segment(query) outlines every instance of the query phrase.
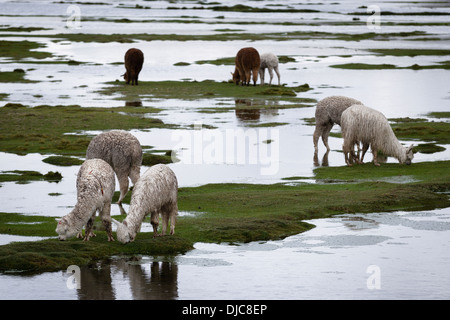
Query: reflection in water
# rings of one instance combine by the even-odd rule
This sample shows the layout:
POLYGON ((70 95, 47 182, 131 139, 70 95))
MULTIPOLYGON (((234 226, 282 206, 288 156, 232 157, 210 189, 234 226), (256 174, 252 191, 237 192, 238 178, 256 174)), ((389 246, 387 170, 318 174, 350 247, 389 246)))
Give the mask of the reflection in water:
POLYGON ((238 119, 243 122, 252 121, 259 121, 262 114, 273 116, 277 115, 278 111, 279 101, 275 100, 253 99, 235 99, 235 114, 238 119))
POLYGON ((142 107, 143 105, 141 100, 139 98, 138 100, 130 101, 126 101, 125 103, 125 107, 142 107))
POLYGON ((328 157, 330 151, 328 150, 327 150, 324 155, 322 159, 322 164, 319 163, 318 154, 318 152, 316 151, 314 152, 313 163, 314 161, 314 166, 318 167, 321 166, 325 167, 329 166, 328 157))
POLYGON ((98 262, 96 264, 81 268, 81 288, 77 290, 78 298, 83 300, 86 299, 121 299, 128 289, 131 297, 125 297, 138 300, 143 299, 176 299, 178 296, 178 266, 172 262, 166 261, 150 261, 147 263, 140 261, 135 261, 131 258, 115 258, 111 260, 98 262), (113 286, 114 282, 113 279, 121 279, 125 280, 126 288, 119 286, 113 286))

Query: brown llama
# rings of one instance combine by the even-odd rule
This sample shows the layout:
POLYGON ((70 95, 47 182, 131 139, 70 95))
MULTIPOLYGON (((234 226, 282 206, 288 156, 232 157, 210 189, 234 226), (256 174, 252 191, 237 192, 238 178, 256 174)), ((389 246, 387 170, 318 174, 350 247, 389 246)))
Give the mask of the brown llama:
POLYGON ((255 86, 258 79, 258 75, 260 66, 260 56, 258 52, 255 48, 251 47, 247 47, 239 50, 236 56, 235 61, 235 71, 236 72, 232 73, 233 79, 237 86, 241 80, 243 85, 249 86, 251 76, 252 74, 254 86, 255 86))
POLYGON ((143 65, 144 57, 143 53, 140 49, 132 48, 126 52, 125 57, 125 64, 126 72, 123 76, 127 84, 129 84, 131 80, 131 85, 138 85, 138 77, 143 65))

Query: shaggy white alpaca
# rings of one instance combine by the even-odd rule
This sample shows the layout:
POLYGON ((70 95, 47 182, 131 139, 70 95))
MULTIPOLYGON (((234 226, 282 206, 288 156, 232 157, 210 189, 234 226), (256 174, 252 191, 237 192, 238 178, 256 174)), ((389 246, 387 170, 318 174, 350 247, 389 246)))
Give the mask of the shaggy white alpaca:
POLYGON ((165 235, 170 219, 170 234, 173 235, 178 211, 177 201, 178 185, 176 177, 173 171, 167 165, 159 164, 151 167, 140 177, 133 189, 128 216, 121 223, 113 219, 113 221, 117 226, 117 239, 124 244, 133 241, 140 228, 145 216, 151 215, 151 222, 154 232, 154 237, 158 236, 159 215, 161 214, 162 218, 162 235, 165 235))
POLYGON ((385 155, 395 157, 400 163, 409 165, 414 156, 412 151, 413 145, 405 147, 398 141, 386 117, 380 112, 360 104, 356 104, 348 108, 342 113, 341 122, 342 135, 344 139, 343 150, 347 165, 352 165, 352 160, 357 158, 354 153, 353 146, 358 143, 363 143, 363 153, 359 161, 362 162, 365 153, 370 145, 373 155, 373 159, 374 165, 379 166, 377 158, 377 154, 379 150, 385 155))
POLYGON ((265 70, 267 67, 270 77, 269 85, 271 84, 273 77, 273 69, 276 73, 278 78, 278 85, 280 85, 280 74, 278 66, 280 64, 276 55, 272 53, 265 53, 260 56, 260 58, 261 62, 259 72, 261 81, 261 85, 262 85, 266 84, 264 82, 265 70))
POLYGON ((86 226, 84 241, 88 241, 91 236, 93 236, 92 228, 97 210, 108 235, 108 241, 113 241, 110 214, 111 203, 115 188, 115 177, 114 172, 110 165, 101 159, 92 159, 85 161, 79 170, 76 183, 77 191, 77 202, 73 210, 68 214, 58 221, 56 231, 59 235, 59 240, 65 240, 76 235, 81 236, 83 226, 86 226))
POLYGON ((129 176, 134 185, 139 178, 143 155, 141 146, 136 137, 126 131, 118 130, 112 130, 98 135, 91 140, 86 153, 86 159, 92 159, 96 158, 104 160, 112 167, 118 178, 120 190, 120 195, 118 203, 121 203, 128 191, 129 182, 128 178, 129 176))

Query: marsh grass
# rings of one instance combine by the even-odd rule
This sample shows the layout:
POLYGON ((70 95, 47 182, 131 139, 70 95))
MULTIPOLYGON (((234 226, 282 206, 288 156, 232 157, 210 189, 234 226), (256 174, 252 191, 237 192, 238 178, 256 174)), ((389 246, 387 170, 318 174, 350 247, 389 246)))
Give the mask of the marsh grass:
POLYGON ((158 113, 158 109, 138 107, 98 108, 81 107, 76 105, 58 106, 52 106, 44 105, 30 108, 20 104, 13 104, 9 103, 0 109, 0 151, 19 154, 36 153, 47 154, 51 153, 61 155, 84 155, 91 138, 82 132, 89 130, 134 129, 167 128, 174 127, 169 124, 165 124, 157 118, 144 118, 143 115, 158 113), (78 133, 68 135, 67 133, 78 133))
POLYGON ((20 72, 16 70, 15 71, 9 72, 0 72, 0 83, 18 82, 21 83, 36 83, 37 81, 26 79, 25 78, 25 72, 20 72))
POLYGON ((128 100, 133 96, 149 97, 155 99, 171 99, 194 100, 217 98, 232 98, 238 101, 244 99, 261 99, 262 95, 267 100, 273 100, 283 102, 289 102, 289 107, 299 107, 312 106, 317 100, 298 97, 299 94, 313 89, 307 84, 292 87, 282 86, 265 86, 258 85, 242 86, 226 81, 220 82, 208 80, 202 81, 140 81, 138 86, 128 86, 121 82, 111 82, 98 93, 106 95, 115 95, 120 94, 119 100, 128 100), (311 103, 310 106, 305 104, 311 103))
POLYGON ((57 172, 50 171, 45 174, 35 171, 12 170, 14 171, 0 171, 0 182, 10 182, 25 183, 33 181, 40 181, 59 182, 62 178, 61 173, 57 172))

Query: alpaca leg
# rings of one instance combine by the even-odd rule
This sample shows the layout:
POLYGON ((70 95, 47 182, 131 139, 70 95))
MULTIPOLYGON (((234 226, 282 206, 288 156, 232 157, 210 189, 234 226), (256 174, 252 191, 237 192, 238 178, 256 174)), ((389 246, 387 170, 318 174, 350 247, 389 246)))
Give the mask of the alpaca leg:
POLYGON ((248 72, 246 71, 245 71, 242 85, 244 86, 247 85, 248 87, 250 79, 251 75, 249 70, 248 72))
POLYGON ((174 231, 176 222, 176 220, 178 213, 178 207, 176 203, 175 205, 173 205, 169 214, 170 220, 170 235, 174 235, 174 231))
POLYGON ((169 224, 169 219, 170 211, 166 209, 163 209, 162 215, 162 228, 161 235, 166 235, 167 228, 169 224))
POLYGON ((325 127, 322 132, 322 140, 328 151, 330 150, 330 148, 328 144, 328 137, 333 126, 333 123, 329 122, 325 125, 325 127))
POLYGON ((265 70, 264 68, 260 68, 259 73, 261 84, 262 85, 266 84, 265 83, 265 78, 264 80, 265 76, 265 70))
POLYGON ((376 166, 380 166, 379 162, 378 164, 377 156, 378 150, 372 146, 373 160, 374 165, 376 166))
POLYGON ((137 182, 140 176, 140 166, 132 166, 130 170, 129 177, 130 178, 133 185, 137 182))
POLYGON ((154 232, 153 238, 158 237, 158 233, 159 217, 159 212, 152 212, 151 215, 151 223, 153 227, 153 234, 154 232))
POLYGON ((278 80, 278 84, 280 87, 280 75, 279 70, 277 65, 274 69, 277 75, 278 80))
POLYGON ((258 79, 259 68, 259 66, 258 68, 255 68, 252 70, 253 80, 254 85, 255 87, 258 79))
POLYGON ((119 205, 125 197, 128 191, 129 184, 128 175, 123 173, 119 173, 118 176, 119 183, 120 189, 120 196, 118 201, 119 205))
POLYGON ((350 158, 348 154, 351 153, 351 149, 349 146, 353 147, 353 144, 350 144, 348 141, 344 140, 343 146, 343 150, 345 161, 348 166, 352 166, 351 155, 352 154, 350 154, 350 158))
POLYGON ((367 151, 369 147, 369 144, 365 144, 363 143, 362 153, 359 162, 360 160, 361 165, 363 162, 363 161, 365 154, 367 151))
POLYGON ((269 67, 268 69, 270 77, 269 85, 271 85, 271 84, 273 77, 273 68, 269 67))
POLYGON ((86 225, 85 232, 85 236, 83 240, 84 241, 89 241, 89 239, 95 235, 92 230, 95 219, 96 211, 94 211, 94 213, 88 221, 86 225))
POLYGON ((107 202, 109 203, 105 203, 102 210, 100 214, 101 219, 106 231, 108 237, 108 241, 114 241, 114 239, 112 235, 112 230, 110 213, 111 209, 111 203, 107 202))
POLYGON ((314 147, 316 154, 318 151, 318 141, 321 135, 322 131, 322 127, 316 124, 315 130, 313 134, 313 141, 314 147))

